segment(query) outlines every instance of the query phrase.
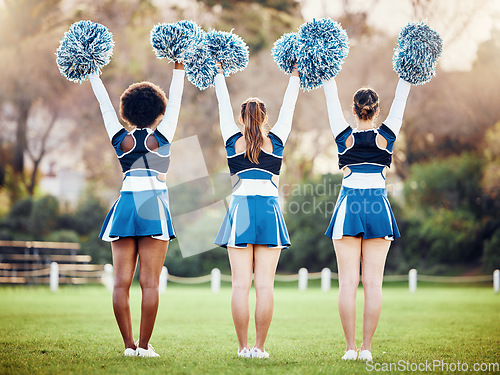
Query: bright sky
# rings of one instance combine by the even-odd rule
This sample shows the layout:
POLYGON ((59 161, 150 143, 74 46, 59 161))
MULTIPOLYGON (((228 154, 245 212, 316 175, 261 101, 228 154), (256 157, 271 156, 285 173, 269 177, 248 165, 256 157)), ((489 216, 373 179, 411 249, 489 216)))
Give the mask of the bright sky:
MULTIPOLYGON (((478 43, 489 39, 493 28, 500 28, 500 0, 441 0, 436 2, 432 13, 422 16, 430 26, 440 33, 444 41, 443 54, 440 62, 441 68, 448 70, 469 70, 476 57, 478 43), (462 28, 464 24, 468 24, 466 28, 462 28)), ((404 26, 410 21, 420 21, 424 19, 413 19, 411 0, 349 0, 351 11, 362 10, 374 3, 372 10, 368 18, 368 23, 396 36, 399 32, 400 28, 404 26)), ((302 7, 302 14, 306 20, 328 16, 334 19, 343 13, 342 0, 300 0, 302 7)))

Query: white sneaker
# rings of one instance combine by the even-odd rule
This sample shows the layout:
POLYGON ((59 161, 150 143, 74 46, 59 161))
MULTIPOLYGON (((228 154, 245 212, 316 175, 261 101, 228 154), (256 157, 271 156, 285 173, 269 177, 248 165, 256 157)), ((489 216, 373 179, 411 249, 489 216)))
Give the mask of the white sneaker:
POLYGON ((137 353, 136 355, 140 357, 160 357, 154 350, 154 349, 151 344, 148 344, 148 348, 147 350, 139 347, 137 347, 136 352, 137 353))
POLYGON ((251 350, 251 357, 254 358, 265 359, 269 358, 269 355, 265 350, 263 351, 255 347, 251 350))
POLYGON ((368 350, 364 350, 360 351, 358 359, 364 361, 372 361, 372 355, 370 351, 368 350))
POLYGON ((343 360, 356 360, 357 358, 357 351, 353 350, 347 350, 343 356, 342 357, 343 360))
POLYGON ((251 352, 249 348, 244 348, 240 351, 238 351, 238 357, 245 358, 250 358, 252 357, 251 352))
POLYGON ((136 356, 137 354, 136 355, 136 350, 131 348, 126 348, 124 352, 124 356, 136 356))

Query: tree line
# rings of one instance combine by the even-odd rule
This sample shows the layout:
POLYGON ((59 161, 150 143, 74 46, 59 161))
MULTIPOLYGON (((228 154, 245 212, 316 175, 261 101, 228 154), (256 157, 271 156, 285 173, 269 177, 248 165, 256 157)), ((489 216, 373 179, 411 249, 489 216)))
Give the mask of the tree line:
MULTIPOLYGON (((232 29, 246 40, 251 52, 249 68, 227 80, 235 113, 246 96, 259 96, 267 103, 271 123, 276 120, 287 79, 277 68, 270 55, 272 44, 282 33, 292 31, 303 22, 298 3, 291 0, 261 0, 257 1, 201 0, 189 2, 189 6, 157 8, 151 1, 80 1, 69 10, 63 1, 5 0, 0 13, 0 54, 3 63, 0 78, 4 84, 0 97, 0 196, 2 221, 0 234, 3 239, 62 239, 78 241, 99 263, 109 260, 109 249, 95 236, 110 203, 106 198, 116 195, 121 179, 119 165, 106 137, 97 103, 88 84, 76 85, 68 82, 58 73, 54 54, 62 35, 73 21, 88 19, 104 24, 113 32, 116 45, 112 62, 104 68, 102 78, 117 109, 119 94, 131 83, 146 79, 159 84, 167 91, 172 67, 156 59, 149 44, 149 31, 154 24, 193 18, 205 28, 232 29), (41 165, 47 161, 57 161, 75 153, 92 191, 77 207, 69 207, 40 191, 41 165)), ((405 187, 392 200, 403 236, 393 244, 387 267, 389 271, 402 272, 410 266, 420 266, 432 272, 453 272, 471 266, 489 270, 498 266, 500 235, 498 196, 500 183, 500 156, 497 145, 500 138, 500 108, 496 105, 500 100, 497 84, 500 80, 500 33, 498 29, 490 39, 480 45, 475 63, 468 72, 447 72, 438 68, 437 75, 429 84, 413 88, 406 109, 402 133, 395 146, 393 171, 387 179, 397 185, 399 180, 405 187)), ((337 19, 347 30, 351 43, 350 53, 337 79, 341 101, 348 119, 353 94, 357 88, 369 84, 378 92, 381 99, 381 120, 387 115, 397 81, 391 61, 396 35, 388 35, 367 24, 368 13, 351 6, 350 1, 343 1, 344 13, 337 19)), ((285 163, 281 184, 320 184, 327 178, 339 184, 336 163, 336 149, 329 127, 322 89, 300 95, 294 117, 294 125, 285 154, 285 163)), ((217 103, 213 91, 201 92, 186 82, 176 139, 197 135, 209 175, 227 170, 218 124, 217 103)), ((282 271, 295 272, 298 267, 306 266, 314 270, 327 262, 334 269, 332 242, 320 234, 328 224, 329 217, 289 213, 286 218, 294 247, 285 252, 279 266, 282 271)), ((214 264, 228 265, 224 252, 218 250, 196 257, 183 259, 173 241, 167 260, 183 274, 201 274, 214 264)), ((412 2, 415 15, 428 14, 431 22, 436 0, 412 2)), ((302 203, 312 195, 293 196, 289 193, 284 204, 302 203)), ((322 196, 315 199, 335 201, 335 196, 322 196)))

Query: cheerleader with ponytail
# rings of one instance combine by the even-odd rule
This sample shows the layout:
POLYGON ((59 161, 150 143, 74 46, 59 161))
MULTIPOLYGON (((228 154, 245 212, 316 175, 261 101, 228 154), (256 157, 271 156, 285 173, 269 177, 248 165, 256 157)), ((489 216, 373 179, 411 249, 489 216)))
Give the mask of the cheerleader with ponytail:
POLYGON ((215 79, 215 87, 219 106, 220 126, 225 146, 230 173, 233 178, 233 192, 228 210, 216 239, 215 243, 228 249, 232 275, 232 315, 239 343, 238 356, 248 358, 268 358, 269 354, 264 350, 264 345, 273 314, 273 288, 276 269, 281 250, 291 245, 281 210, 278 195, 278 182, 283 155, 283 150, 291 129, 294 109, 300 85, 297 68, 293 69, 285 95, 278 120, 270 132, 266 133, 264 126, 268 121, 267 108, 259 98, 248 98, 241 106, 239 121, 244 131, 240 131, 234 120, 229 95, 222 70, 219 63, 219 73, 215 79), (256 327, 256 342, 251 350, 248 341, 249 309, 249 293, 252 281, 253 272, 256 295, 255 323, 256 327))

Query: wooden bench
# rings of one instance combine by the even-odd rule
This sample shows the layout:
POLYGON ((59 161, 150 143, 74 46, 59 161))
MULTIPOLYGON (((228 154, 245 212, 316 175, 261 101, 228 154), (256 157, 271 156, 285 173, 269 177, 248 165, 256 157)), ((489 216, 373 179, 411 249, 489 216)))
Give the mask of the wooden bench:
POLYGON ((104 266, 91 264, 91 256, 78 254, 81 246, 77 243, 55 242, 27 241, 0 241, 0 284, 48 284, 50 279, 50 264, 55 261, 59 266, 59 284, 81 284, 101 282, 101 279, 104 266))

